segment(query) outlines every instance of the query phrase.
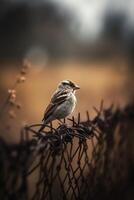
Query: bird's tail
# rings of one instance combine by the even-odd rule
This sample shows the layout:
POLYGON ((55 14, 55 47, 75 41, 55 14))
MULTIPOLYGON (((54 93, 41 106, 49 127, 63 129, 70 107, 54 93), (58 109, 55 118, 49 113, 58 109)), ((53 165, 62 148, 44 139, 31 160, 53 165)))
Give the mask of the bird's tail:
POLYGON ((51 118, 47 118, 49 119, 43 120, 42 119, 43 123, 38 131, 40 133, 46 126, 46 125, 52 121, 51 118))

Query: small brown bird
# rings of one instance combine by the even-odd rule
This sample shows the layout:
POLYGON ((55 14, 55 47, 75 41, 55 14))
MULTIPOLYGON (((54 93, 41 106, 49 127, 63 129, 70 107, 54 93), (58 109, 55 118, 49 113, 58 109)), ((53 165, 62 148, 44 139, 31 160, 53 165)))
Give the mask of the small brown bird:
POLYGON ((45 127, 46 125, 47 124, 54 120, 58 119, 58 120, 62 119, 66 117, 73 112, 74 108, 75 108, 76 102, 75 91, 78 89, 80 89, 80 87, 72 82, 73 81, 67 80, 63 80, 58 86, 57 90, 54 93, 52 97, 49 105, 48 105, 44 114, 43 120, 43 124, 39 130, 40 133, 45 127))

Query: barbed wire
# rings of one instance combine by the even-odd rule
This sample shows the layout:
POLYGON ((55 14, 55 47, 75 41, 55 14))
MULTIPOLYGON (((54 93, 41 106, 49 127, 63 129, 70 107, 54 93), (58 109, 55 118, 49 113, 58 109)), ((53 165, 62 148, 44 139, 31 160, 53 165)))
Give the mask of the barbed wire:
POLYGON ((134 124, 134 105, 129 105, 122 109, 114 109, 112 104, 108 109, 104 109, 102 101, 99 109, 94 108, 96 112, 96 116, 92 119, 89 118, 89 114, 87 111, 87 120, 83 122, 79 113, 76 118, 68 119, 61 123, 55 128, 51 125, 46 127, 44 131, 38 132, 38 131, 42 124, 36 124, 24 127, 21 131, 20 142, 17 144, 12 144, 6 143, 1 137, 0 142, 0 199, 28 200, 26 199, 34 200, 61 199, 70 200, 77 199, 81 200, 86 199, 114 199, 118 196, 120 200, 122 198, 124 189, 129 187, 134 181, 131 176, 131 182, 130 177, 133 173, 133 156, 130 152, 130 144, 133 138, 134 124))

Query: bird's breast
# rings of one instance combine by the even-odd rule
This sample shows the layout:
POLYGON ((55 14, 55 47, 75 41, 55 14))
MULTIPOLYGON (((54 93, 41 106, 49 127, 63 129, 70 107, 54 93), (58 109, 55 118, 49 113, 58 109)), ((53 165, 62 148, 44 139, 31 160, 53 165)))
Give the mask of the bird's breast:
POLYGON ((71 114, 73 111, 75 107, 76 103, 76 98, 74 94, 72 94, 65 103, 65 107, 64 107, 67 113, 67 115, 71 114))

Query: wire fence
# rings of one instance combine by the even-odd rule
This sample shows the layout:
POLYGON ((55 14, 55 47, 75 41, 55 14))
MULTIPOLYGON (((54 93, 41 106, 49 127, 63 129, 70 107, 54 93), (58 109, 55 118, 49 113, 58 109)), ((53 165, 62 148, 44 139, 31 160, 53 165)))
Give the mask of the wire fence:
POLYGON ((134 106, 132 105, 127 106, 123 109, 114 109, 112 105, 109 109, 103 109, 103 102, 99 109, 94 108, 96 112, 96 116, 91 120, 87 111, 87 120, 82 123, 80 114, 75 118, 64 120, 56 129, 51 125, 46 127, 44 131, 38 132, 41 124, 36 124, 24 127, 21 131, 20 143, 16 144, 7 144, 1 137, 0 142, 0 199, 29 200, 58 200, 62 199, 67 200, 80 199, 78 200, 99 199, 132 199, 134 196, 134 155, 133 151, 134 137, 134 106))

